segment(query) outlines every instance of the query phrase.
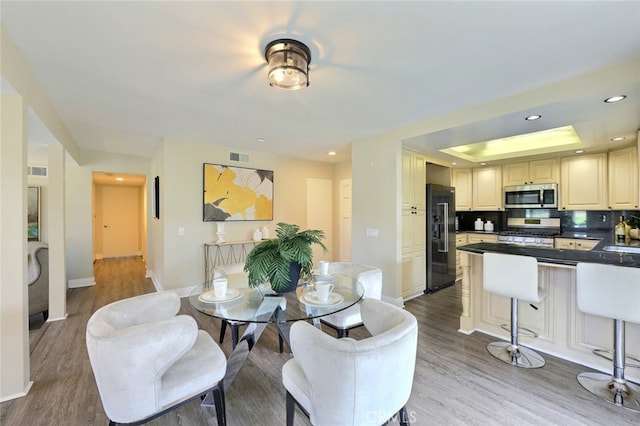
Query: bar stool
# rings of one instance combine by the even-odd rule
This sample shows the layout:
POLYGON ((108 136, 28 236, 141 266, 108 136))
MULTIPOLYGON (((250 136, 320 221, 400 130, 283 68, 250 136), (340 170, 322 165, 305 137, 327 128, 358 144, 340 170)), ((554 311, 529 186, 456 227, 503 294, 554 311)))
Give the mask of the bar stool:
MULTIPOLYGON (((625 363, 625 321, 640 323, 640 268, 624 267, 600 264, 578 263, 577 268, 577 305, 579 310, 585 313, 613 319, 614 328, 613 351, 604 351, 613 353, 613 375, 590 372, 581 373, 577 377, 580 384, 591 393, 613 404, 632 410, 640 412, 640 386, 627 382, 624 377, 625 363)), ((595 354, 600 356, 601 350, 594 350, 595 354)))
MULTIPOLYGON (((539 368, 545 365, 545 360, 536 352, 528 348, 518 345, 518 299, 533 303, 542 301, 546 295, 545 291, 538 287, 538 270, 537 261, 535 257, 492 253, 484 253, 483 258, 483 286, 485 291, 499 295, 511 298, 511 322, 510 326, 511 342, 492 342, 487 345, 487 350, 495 357, 514 366, 525 368, 539 368)), ((532 331, 522 328, 530 337, 538 337, 532 331)))

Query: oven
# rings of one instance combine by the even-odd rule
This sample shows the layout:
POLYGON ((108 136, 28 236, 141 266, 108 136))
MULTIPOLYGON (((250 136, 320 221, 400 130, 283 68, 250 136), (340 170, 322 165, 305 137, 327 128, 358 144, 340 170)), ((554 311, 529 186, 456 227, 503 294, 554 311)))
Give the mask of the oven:
POLYGON ((507 230, 499 233, 498 238, 498 243, 523 245, 539 247, 554 248, 554 237, 560 235, 560 218, 507 218, 507 230))
POLYGON ((504 196, 504 208, 558 208, 558 185, 555 183, 549 183, 547 184, 536 184, 512 186, 505 186, 503 190, 504 196))

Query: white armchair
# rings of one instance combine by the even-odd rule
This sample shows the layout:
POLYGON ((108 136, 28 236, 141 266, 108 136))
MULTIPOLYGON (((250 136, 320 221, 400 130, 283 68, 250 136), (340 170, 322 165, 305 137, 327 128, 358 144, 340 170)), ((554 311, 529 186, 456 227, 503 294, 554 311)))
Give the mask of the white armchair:
MULTIPOLYGON (((370 298, 380 300, 382 292, 382 271, 378 268, 370 266, 345 262, 332 262, 329 267, 330 271, 340 273, 351 277, 358 280, 364 287, 364 298, 370 298)), ((360 310, 360 304, 356 304, 346 309, 338 312, 321 318, 321 322, 328 326, 336 331, 339 338, 348 337, 350 329, 358 327, 363 325, 360 310)))
POLYGON ((223 381, 226 371, 226 356, 207 332, 198 329, 194 319, 186 315, 176 315, 180 307, 180 300, 176 292, 166 291, 125 299, 105 306, 96 311, 88 321, 86 333, 86 344, 99 393, 106 413, 112 423, 142 424, 209 392, 213 392, 218 424, 226 425, 223 381))
POLYGON ((290 331, 291 344, 294 358, 285 363, 282 370, 283 383, 287 392, 287 426, 292 425, 296 402, 309 416, 312 424, 317 426, 358 425, 382 425, 396 413, 400 415, 401 424, 409 425, 405 406, 411 393, 414 374, 417 346, 417 320, 411 313, 389 304, 373 299, 364 299, 361 304, 361 313, 365 326, 373 337, 357 341, 351 338, 337 339, 302 321, 293 324, 290 331))

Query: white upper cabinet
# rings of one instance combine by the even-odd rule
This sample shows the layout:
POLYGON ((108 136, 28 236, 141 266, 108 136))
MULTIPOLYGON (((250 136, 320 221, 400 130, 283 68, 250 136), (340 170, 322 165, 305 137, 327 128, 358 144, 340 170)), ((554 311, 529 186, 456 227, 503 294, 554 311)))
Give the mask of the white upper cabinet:
POLYGON ((403 150, 402 155, 402 209, 424 210, 426 207, 425 199, 426 195, 426 183, 425 169, 426 161, 424 157, 417 153, 411 151, 403 150))
POLYGON ((607 184, 607 153, 586 155, 564 158, 561 160, 560 201, 559 210, 604 210, 608 208, 607 184))
POLYGON ((609 152, 608 161, 608 178, 609 208, 615 210, 638 209, 638 189, 638 150, 634 147, 630 148, 609 152))
POLYGON ((473 210, 482 211, 494 211, 503 209, 503 189, 501 167, 499 166, 485 167, 472 169, 473 171, 472 185, 473 191, 472 199, 473 205, 473 210))
POLYGON ((473 209, 472 198, 472 169, 452 169, 452 184, 455 188, 455 207, 456 211, 469 211, 473 209))
POLYGON ((503 186, 521 185, 535 183, 559 183, 559 165, 557 159, 545 159, 526 162, 507 164, 502 166, 503 186))

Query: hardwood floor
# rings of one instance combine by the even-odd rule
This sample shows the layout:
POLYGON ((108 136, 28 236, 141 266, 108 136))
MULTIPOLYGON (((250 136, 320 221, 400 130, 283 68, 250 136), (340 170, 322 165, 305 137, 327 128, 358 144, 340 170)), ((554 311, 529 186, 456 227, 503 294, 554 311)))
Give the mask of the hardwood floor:
MULTIPOLYGON (((543 354, 546 364, 544 368, 535 370, 517 369, 492 358, 485 349, 486 344, 496 338, 478 333, 468 336, 457 332, 461 308, 459 284, 430 295, 421 296, 406 303, 406 309, 418 317, 419 327, 418 355, 412 395, 407 407, 413 425, 640 425, 640 415, 600 401, 579 386, 575 376, 588 368, 543 354)), ((69 290, 67 307, 69 316, 66 320, 42 324, 31 331, 31 376, 34 384, 28 396, 0 404, 0 422, 3 426, 42 425, 106 425, 108 421, 101 404, 87 355, 85 343, 85 329, 88 318, 98 308, 116 300, 154 291, 151 281, 144 278, 144 265, 138 257, 98 261, 95 266, 96 286, 69 290)), ((269 326, 226 394, 228 423, 232 426, 284 424, 285 400, 280 373, 282 364, 289 358, 289 354, 278 354, 277 331, 269 326)), ((194 402, 149 423, 153 425, 217 425, 212 409, 200 407, 199 402, 194 402)), ((221 322, 194 311, 183 298, 181 312, 194 316, 201 327, 217 339, 221 322)), ((308 419, 301 413, 296 412, 296 425, 310 425, 308 419)), ((366 329, 352 330, 351 338, 367 337, 366 329)), ((227 356, 231 351, 231 338, 227 336, 222 347, 227 356)))

